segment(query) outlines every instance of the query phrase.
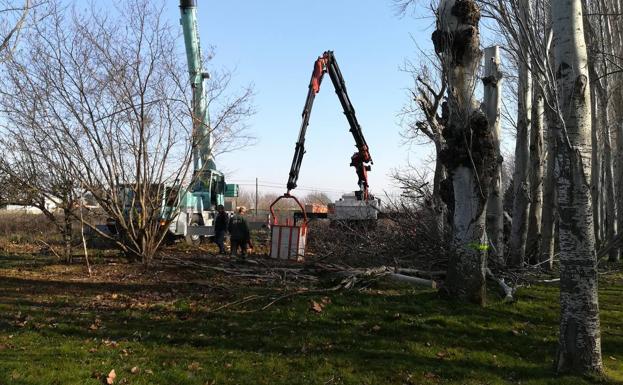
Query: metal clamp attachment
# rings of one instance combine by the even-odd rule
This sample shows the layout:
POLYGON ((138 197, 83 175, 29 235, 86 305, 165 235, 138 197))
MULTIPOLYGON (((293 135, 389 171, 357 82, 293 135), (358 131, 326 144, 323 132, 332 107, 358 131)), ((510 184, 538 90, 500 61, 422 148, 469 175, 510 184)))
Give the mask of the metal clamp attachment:
POLYGON ((274 207, 280 200, 284 198, 289 199, 293 199, 301 209, 303 214, 304 224, 306 226, 308 222, 308 218, 304 207, 296 197, 295 197, 288 192, 283 195, 278 197, 270 206, 270 212, 273 219, 273 225, 278 225, 278 221, 274 211, 274 207))

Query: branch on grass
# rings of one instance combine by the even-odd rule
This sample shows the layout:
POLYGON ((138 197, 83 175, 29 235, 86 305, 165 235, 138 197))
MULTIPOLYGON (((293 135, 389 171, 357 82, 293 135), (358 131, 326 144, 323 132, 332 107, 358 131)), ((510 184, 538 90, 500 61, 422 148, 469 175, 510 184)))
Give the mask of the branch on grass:
POLYGON ((496 278, 488 267, 486 270, 486 276, 491 280, 497 283, 502 291, 505 297, 504 298, 504 302, 512 302, 515 300, 513 296, 515 291, 515 289, 510 286, 505 282, 503 278, 496 278))

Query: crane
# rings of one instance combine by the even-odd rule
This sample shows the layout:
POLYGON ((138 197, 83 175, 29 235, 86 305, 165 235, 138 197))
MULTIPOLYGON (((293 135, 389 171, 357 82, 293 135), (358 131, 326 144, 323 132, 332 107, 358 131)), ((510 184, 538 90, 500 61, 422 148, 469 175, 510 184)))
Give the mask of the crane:
POLYGON ((209 79, 209 73, 203 71, 202 60, 197 23, 196 6, 196 0, 180 0, 181 19, 189 74, 192 92, 193 134, 196 145, 193 154, 193 164, 194 172, 198 172, 204 168, 211 169, 217 169, 211 154, 211 142, 210 119, 207 104, 207 99, 204 87, 204 80, 209 79))
POLYGON ((271 250, 270 254, 272 258, 297 258, 304 255, 307 235, 307 223, 311 217, 323 218, 339 221, 355 221, 365 224, 376 221, 379 208, 380 200, 373 197, 369 192, 368 171, 371 171, 372 158, 361 128, 357 119, 354 108, 348 95, 342 74, 332 51, 326 51, 315 61, 302 114, 302 121, 288 178, 287 191, 284 195, 277 197, 270 206, 270 210, 273 221, 271 232, 271 250), (355 191, 355 195, 352 199, 347 195, 332 205, 334 209, 329 208, 329 213, 311 213, 309 217, 302 203, 290 192, 296 188, 305 150, 305 138, 315 97, 319 91, 325 72, 329 75, 350 127, 350 131, 354 139, 357 150, 351 157, 350 166, 354 166, 358 179, 359 191, 355 191), (294 213, 294 222, 287 220, 285 224, 279 224, 273 207, 283 198, 294 200, 302 211, 294 213), (303 219, 302 224, 297 224, 297 219, 303 219))
MULTIPOLYGON (((207 97, 204 81, 209 78, 209 74, 204 72, 198 32, 196 0, 180 0, 181 24, 183 32, 192 96, 192 158, 193 168, 192 183, 188 186, 182 186, 180 181, 164 186, 161 209, 161 225, 167 227, 167 238, 175 239, 184 236, 188 243, 196 244, 201 242, 201 237, 206 237, 214 234, 213 222, 216 214, 216 206, 225 204, 225 197, 238 197, 238 184, 226 184, 223 173, 217 170, 212 153, 212 141, 207 97)), ((131 185, 121 183, 118 188, 123 199, 125 211, 132 212, 133 192, 131 185)), ((116 223, 110 218, 105 228, 110 232, 116 234, 116 223)))
POLYGON ((320 91, 323 75, 328 72, 336 92, 350 126, 350 132, 355 140, 357 151, 351 157, 350 165, 355 168, 357 174, 359 189, 358 200, 368 200, 370 196, 369 192, 368 173, 371 169, 372 157, 360 126, 353 106, 346 90, 346 84, 336 60, 333 51, 326 51, 315 61, 302 115, 303 120, 294 152, 287 185, 287 195, 296 188, 302 161, 305 153, 305 136, 316 94, 320 91))
POLYGON ((343 77, 334 55, 333 51, 325 51, 315 62, 302 115, 302 121, 287 184, 287 195, 297 187, 297 182, 305 150, 305 137, 315 97, 319 91, 324 74, 328 73, 349 124, 351 133, 356 143, 357 151, 351 157, 350 166, 355 168, 358 178, 359 191, 356 199, 366 201, 370 198, 367 172, 371 170, 372 158, 361 128, 356 117, 355 110, 349 98, 343 77))
POLYGON ((185 235, 188 241, 195 243, 199 241, 201 236, 210 236, 213 232, 212 224, 215 214, 216 206, 224 204, 224 198, 237 196, 238 185, 226 185, 223 173, 218 171, 212 153, 212 139, 205 82, 209 78, 209 74, 204 71, 201 52, 197 22, 197 0, 180 0, 181 25, 183 33, 192 97, 192 142, 193 182, 179 199, 180 213, 179 218, 171 222, 170 231, 177 235, 185 235))

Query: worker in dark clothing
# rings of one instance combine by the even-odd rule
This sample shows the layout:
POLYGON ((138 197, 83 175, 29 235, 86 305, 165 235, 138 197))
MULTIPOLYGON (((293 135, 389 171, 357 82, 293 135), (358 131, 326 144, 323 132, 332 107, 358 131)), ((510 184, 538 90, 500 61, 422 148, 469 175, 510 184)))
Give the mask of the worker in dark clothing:
POLYGON ((246 212, 246 208, 242 206, 238 208, 238 209, 236 214, 230 219, 229 224, 230 241, 231 247, 230 253, 233 255, 238 255, 238 248, 240 248, 240 255, 245 256, 247 252, 247 248, 252 248, 249 229, 247 221, 244 215, 246 212))
POLYGON ((215 238, 213 239, 219 248, 219 254, 225 254, 226 252, 224 243, 225 239, 225 235, 228 229, 229 217, 227 213, 224 209, 224 205, 217 205, 217 214, 214 223, 215 238))

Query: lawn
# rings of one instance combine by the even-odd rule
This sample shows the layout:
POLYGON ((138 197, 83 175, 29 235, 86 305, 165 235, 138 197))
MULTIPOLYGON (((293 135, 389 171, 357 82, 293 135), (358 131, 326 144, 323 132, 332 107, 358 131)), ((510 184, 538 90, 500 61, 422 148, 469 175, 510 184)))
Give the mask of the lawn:
MULTIPOLYGON (((523 384, 623 384, 623 305, 623 275, 609 275, 601 280, 600 297, 604 364, 607 378, 556 377, 551 366, 557 344, 558 296, 556 286, 539 286, 519 289, 517 303, 502 303, 491 288, 491 302, 485 309, 441 299, 434 291, 398 286, 383 282, 362 291, 315 292, 292 295, 262 309, 274 299, 294 291, 293 284, 264 285, 254 281, 242 282, 216 272, 209 274, 157 265, 149 270, 101 258, 96 261, 94 278, 86 277, 83 267, 58 264, 52 257, 0 253, 0 384, 102 384, 114 368, 116 384, 523 384)), ((198 263, 214 263, 206 258, 197 258, 198 263)))

